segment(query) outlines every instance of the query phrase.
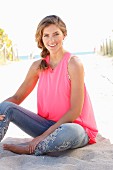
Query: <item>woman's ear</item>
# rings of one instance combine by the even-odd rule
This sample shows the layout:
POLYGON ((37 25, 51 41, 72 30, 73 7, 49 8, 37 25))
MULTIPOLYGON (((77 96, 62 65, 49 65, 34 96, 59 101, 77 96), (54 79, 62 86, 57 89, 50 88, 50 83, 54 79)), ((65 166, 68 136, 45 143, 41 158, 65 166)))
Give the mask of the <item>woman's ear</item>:
POLYGON ((63 40, 66 38, 67 34, 64 34, 63 40))
POLYGON ((63 41, 65 38, 65 34, 63 37, 63 41))
POLYGON ((66 37, 64 34, 63 41, 64 41, 66 37))

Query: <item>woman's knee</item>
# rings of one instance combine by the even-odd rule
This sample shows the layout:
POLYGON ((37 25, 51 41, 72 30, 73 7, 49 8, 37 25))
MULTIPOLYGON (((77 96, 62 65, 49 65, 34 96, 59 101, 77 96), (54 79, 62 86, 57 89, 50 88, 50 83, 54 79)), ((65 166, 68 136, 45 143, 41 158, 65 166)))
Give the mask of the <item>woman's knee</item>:
POLYGON ((5 102, 0 103, 0 114, 4 114, 9 108, 13 107, 14 104, 11 102, 3 101, 5 102))
POLYGON ((70 148, 76 148, 84 146, 88 143, 89 138, 85 130, 81 125, 73 123, 68 123, 64 124, 61 126, 63 130, 63 133, 65 133, 66 137, 67 138, 71 141, 72 147, 70 148))
POLYGON ((63 142, 64 144, 64 141, 67 143, 73 144, 74 142, 80 139, 84 136, 86 135, 86 133, 83 127, 78 124, 72 123, 66 123, 64 124, 63 124, 57 129, 49 136, 50 138, 48 138, 48 142, 49 140, 50 139, 51 139, 53 143, 54 140, 54 144, 58 144, 58 142, 60 146, 63 142))
POLYGON ((79 124, 71 123, 64 123, 66 124, 62 124, 61 127, 62 131, 66 133, 68 135, 75 136, 80 135, 80 134, 85 132, 84 128, 80 125, 79 124))

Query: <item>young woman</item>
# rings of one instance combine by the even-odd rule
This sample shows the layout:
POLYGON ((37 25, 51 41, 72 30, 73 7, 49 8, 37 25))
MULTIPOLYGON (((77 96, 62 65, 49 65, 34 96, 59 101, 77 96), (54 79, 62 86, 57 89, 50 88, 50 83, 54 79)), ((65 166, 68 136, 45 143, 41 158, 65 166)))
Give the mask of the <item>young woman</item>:
POLYGON ((47 154, 51 152, 62 151, 69 149, 73 149, 85 146, 90 143, 96 143, 96 136, 98 132, 96 124, 92 106, 84 81, 84 69, 82 63, 78 57, 74 56, 63 48, 63 41, 67 34, 66 26, 60 17, 55 15, 51 15, 44 18, 38 25, 35 37, 39 48, 42 50, 41 55, 42 59, 35 61, 31 66, 24 81, 15 94, 11 97, 7 99, 0 104, 0 140, 2 140, 8 128, 9 122, 13 122, 15 124, 25 132, 34 138, 27 144, 22 146, 18 145, 6 144, 2 145, 5 150, 9 150, 16 153, 23 154, 31 154, 40 155, 47 154), (36 114, 19 106, 22 102, 31 92, 34 88, 38 81, 37 98, 37 106, 38 110, 36 114))

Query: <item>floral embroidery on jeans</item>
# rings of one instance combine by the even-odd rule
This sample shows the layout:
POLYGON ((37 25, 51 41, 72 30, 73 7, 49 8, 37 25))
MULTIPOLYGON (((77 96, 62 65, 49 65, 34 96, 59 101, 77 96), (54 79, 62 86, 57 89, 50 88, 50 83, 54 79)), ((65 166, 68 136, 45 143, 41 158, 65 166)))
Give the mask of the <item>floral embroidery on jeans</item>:
POLYGON ((2 121, 0 121, 0 142, 2 140, 7 131, 9 124, 9 122, 7 118, 2 121))
POLYGON ((65 142, 61 143, 63 144, 59 146, 55 146, 56 150, 59 151, 63 151, 69 148, 70 148, 71 144, 72 143, 68 141, 68 142, 63 141, 65 142))
POLYGON ((49 145, 50 141, 52 144, 55 140, 58 134, 62 129, 60 126, 59 128, 58 128, 51 134, 45 139, 40 143, 38 145, 36 148, 35 153, 35 155, 42 155, 44 153, 52 151, 50 152, 55 151, 56 151, 56 148, 52 149, 54 150, 49 150, 49 145))

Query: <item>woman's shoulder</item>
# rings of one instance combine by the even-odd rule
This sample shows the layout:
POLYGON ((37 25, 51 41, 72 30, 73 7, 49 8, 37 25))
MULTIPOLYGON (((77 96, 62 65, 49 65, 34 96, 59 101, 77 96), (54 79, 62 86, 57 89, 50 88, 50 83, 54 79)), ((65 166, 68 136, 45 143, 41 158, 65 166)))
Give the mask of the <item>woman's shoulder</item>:
POLYGON ((39 68, 40 62, 41 64, 42 59, 39 59, 35 61, 31 64, 31 68, 34 69, 38 70, 39 68))
POLYGON ((69 61, 68 68, 69 76, 71 77, 75 77, 75 75, 79 77, 82 75, 84 76, 84 67, 82 62, 80 58, 76 56, 71 56, 71 57, 69 61))
POLYGON ((35 75, 39 74, 40 71, 39 66, 42 60, 43 59, 39 59, 35 61, 34 60, 29 69, 29 73, 33 74, 31 75, 35 75))
POLYGON ((75 69, 79 68, 83 68, 83 64, 81 60, 78 56, 72 55, 70 58, 69 63, 69 67, 74 69, 77 68, 75 69))

